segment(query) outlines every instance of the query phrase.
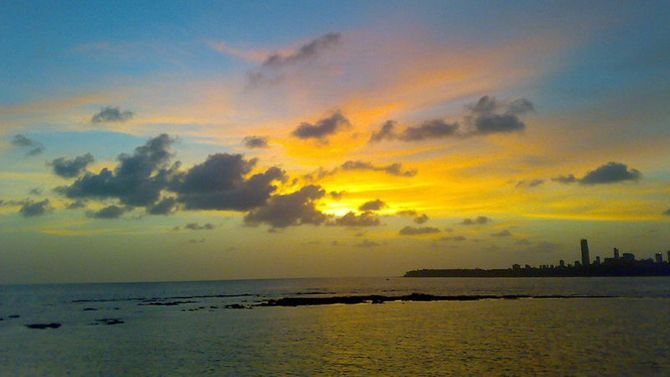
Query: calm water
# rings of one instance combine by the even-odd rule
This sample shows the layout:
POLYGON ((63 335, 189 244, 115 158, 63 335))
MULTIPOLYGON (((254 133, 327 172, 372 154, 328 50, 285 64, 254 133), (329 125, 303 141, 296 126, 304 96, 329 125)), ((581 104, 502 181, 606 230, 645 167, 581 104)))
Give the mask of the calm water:
POLYGON ((0 376, 123 376, 360 375, 437 376, 491 375, 622 376, 633 375, 670 376, 670 278, 444 279, 375 278, 371 279, 300 279, 165 283, 0 286, 0 376), (618 298, 489 300, 462 302, 388 302, 382 305, 365 304, 300 307, 258 307, 251 310, 223 309, 224 305, 234 303, 248 304, 266 299, 306 293, 328 295, 372 294, 399 295, 414 292, 438 294, 513 294, 612 295, 618 298), (171 306, 145 306, 138 300, 150 298, 196 302, 171 306), (34 330, 24 327, 27 323, 61 322, 59 329, 34 330), (125 322, 117 325, 91 325, 100 318, 118 318, 125 322), (185 298, 223 294, 248 296, 185 298))

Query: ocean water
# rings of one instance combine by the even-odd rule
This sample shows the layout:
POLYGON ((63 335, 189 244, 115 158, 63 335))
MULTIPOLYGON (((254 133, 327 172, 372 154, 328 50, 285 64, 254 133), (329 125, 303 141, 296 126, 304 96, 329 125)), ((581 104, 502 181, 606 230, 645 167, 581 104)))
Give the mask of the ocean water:
POLYGON ((0 376, 310 376, 314 375, 429 376, 501 375, 506 376, 670 376, 670 277, 640 278, 412 278, 295 279, 160 283, 0 286, 0 376), (225 309, 230 304, 253 305, 268 299, 300 295, 318 296, 376 294, 395 296, 414 292, 444 295, 501 295, 505 294, 611 296, 607 298, 572 298, 418 302, 387 302, 381 305, 366 304, 287 307, 255 307, 251 309, 225 309), (59 322, 61 327, 53 329, 29 329, 26 324, 59 322), (111 325, 96 320, 115 319, 124 322, 111 325), (151 303, 174 303, 174 305, 144 305, 151 303))

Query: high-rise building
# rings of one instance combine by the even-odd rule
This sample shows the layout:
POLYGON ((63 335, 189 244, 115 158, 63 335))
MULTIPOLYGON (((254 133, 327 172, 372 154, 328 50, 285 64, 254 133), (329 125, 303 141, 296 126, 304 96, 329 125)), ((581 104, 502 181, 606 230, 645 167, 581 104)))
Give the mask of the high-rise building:
POLYGON ((663 262, 663 257, 661 252, 657 252, 656 254, 655 252, 655 262, 659 264, 662 264, 663 262))
POLYGON ((669 264, 670 262, 670 250, 668 250, 667 253, 667 260, 669 264))
POLYGON ((562 258, 559 262, 560 267, 565 267, 565 262, 562 258))
POLYGON ((618 248, 614 248, 613 251, 613 255, 614 259, 619 259, 620 255, 619 257, 619 252, 618 248))
POLYGON ((581 263, 583 267, 588 267, 590 264, 590 260, 588 242, 586 239, 582 239, 581 242, 581 263))

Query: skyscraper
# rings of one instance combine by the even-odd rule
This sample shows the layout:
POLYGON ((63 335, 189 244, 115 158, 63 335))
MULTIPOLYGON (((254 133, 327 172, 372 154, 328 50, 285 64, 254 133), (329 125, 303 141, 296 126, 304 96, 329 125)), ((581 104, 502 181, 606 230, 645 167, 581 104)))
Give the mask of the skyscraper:
POLYGON ((582 239, 581 242, 581 262, 582 266, 586 268, 586 267, 590 266, 590 260, 588 242, 586 239, 582 239))
POLYGON ((615 259, 619 259, 619 257, 620 257, 618 248, 614 248, 613 251, 614 260, 615 259))

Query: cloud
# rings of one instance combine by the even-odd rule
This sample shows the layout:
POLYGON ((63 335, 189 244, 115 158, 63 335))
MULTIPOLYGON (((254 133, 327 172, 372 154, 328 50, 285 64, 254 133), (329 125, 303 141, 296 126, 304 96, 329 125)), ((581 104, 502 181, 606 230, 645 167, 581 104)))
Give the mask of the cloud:
POLYGON ((66 209, 77 209, 86 208, 86 202, 83 200, 77 200, 70 203, 66 206, 66 209))
POLYGON ((132 155, 122 154, 117 157, 118 163, 113 171, 105 168, 96 174, 86 173, 69 186, 62 187, 57 190, 72 199, 95 198, 115 198, 125 205, 138 206, 147 206, 152 205, 159 199, 161 190, 165 188, 171 177, 175 172, 178 165, 167 167, 172 155, 169 149, 174 140, 164 133, 147 141, 145 145, 136 148, 132 155))
POLYGON ((429 217, 425 214, 421 214, 414 218, 414 222, 418 224, 423 224, 429 220, 429 217))
POLYGON ((351 123, 349 121, 340 111, 336 111, 331 115, 325 118, 318 120, 316 123, 312 124, 305 122, 301 123, 292 133, 293 136, 302 139, 316 139, 326 143, 328 136, 334 134, 343 129, 351 127, 351 123))
POLYGON ((170 188, 178 194, 177 200, 184 205, 186 209, 223 210, 233 210, 244 211, 264 205, 270 196, 277 188, 273 183, 277 181, 284 181, 286 176, 284 171, 276 167, 271 167, 264 172, 247 177, 257 161, 256 159, 245 160, 241 154, 235 154, 220 153, 208 156, 205 162, 195 165, 185 173, 177 174, 170 188))
POLYGON ((243 138, 243 143, 246 147, 250 149, 261 148, 267 148, 268 146, 268 139, 267 137, 257 136, 248 136, 243 138))
POLYGON ((285 55, 275 53, 267 57, 263 63, 263 67, 274 68, 279 68, 286 65, 290 65, 300 63, 317 57, 320 52, 324 50, 332 47, 340 42, 342 36, 338 33, 328 33, 317 38, 303 45, 297 50, 285 55))
POLYGON ((201 244, 206 242, 207 241, 203 238, 199 239, 190 239, 189 238, 188 243, 195 244, 201 244))
POLYGON ((87 212, 87 216, 91 218, 100 219, 116 219, 122 216, 124 213, 129 211, 129 208, 125 207, 122 207, 114 205, 110 205, 101 209, 97 211, 91 211, 87 212))
POLYGON ((364 212, 358 215, 351 211, 339 218, 335 219, 334 223, 329 224, 332 225, 351 227, 365 227, 376 226, 380 225, 380 221, 377 216, 370 212, 364 212))
POLYGON ((409 177, 414 177, 417 173, 417 169, 405 169, 401 163, 394 163, 383 166, 374 165, 373 163, 359 160, 350 160, 345 162, 341 165, 331 170, 327 170, 322 168, 315 172, 305 176, 306 179, 312 180, 316 178, 321 179, 338 173, 342 171, 370 171, 383 172, 392 176, 409 177))
POLYGON ((610 162, 587 173, 580 181, 581 184, 591 185, 594 184, 607 184, 628 181, 638 181, 641 177, 641 173, 635 169, 629 169, 624 163, 610 162))
POLYGON ((177 207, 177 199, 170 197, 163 199, 151 206, 147 208, 147 213, 153 215, 168 215, 176 211, 177 207))
POLYGON ((492 237, 497 237, 499 238, 512 236, 511 232, 510 232, 507 230, 502 230, 502 231, 494 233, 491 234, 492 237))
POLYGON ((373 132, 370 139, 369 138, 369 143, 373 143, 380 142, 384 140, 392 140, 396 138, 395 128, 398 123, 392 120, 387 120, 382 126, 379 131, 373 132))
POLYGON ((387 206, 385 202, 379 199, 378 199, 366 202, 359 207, 360 212, 361 211, 377 211, 382 209, 386 207, 387 206))
POLYGON ((662 213, 665 214, 663 215, 670 216, 670 208, 668 209, 662 213))
POLYGON ((45 149, 44 145, 41 143, 33 140, 21 134, 16 134, 11 141, 11 144, 16 147, 28 149, 26 153, 27 156, 34 156, 42 153, 45 149))
POLYGON ((57 158, 50 162, 49 164, 52 168, 55 174, 64 178, 71 178, 76 177, 83 173, 88 165, 95 161, 93 157, 90 153, 88 153, 69 160, 63 157, 57 158))
POLYGON ((328 194, 335 200, 341 200, 344 195, 345 191, 338 191, 340 192, 334 191, 332 191, 328 194))
POLYGON ((519 117, 535 110, 534 106, 529 100, 521 98, 507 103, 499 102, 494 97, 483 96, 476 103, 465 106, 468 111, 463 120, 464 124, 469 128, 461 130, 460 124, 456 122, 449 123, 442 119, 436 119, 425 121, 417 126, 406 127, 402 132, 397 131, 397 123, 392 120, 386 121, 378 131, 372 133, 368 143, 375 143, 387 140, 398 140, 408 142, 413 142, 454 137, 465 137, 482 136, 499 133, 509 133, 523 131, 526 127, 525 123, 519 117))
POLYGON ((49 205, 50 202, 48 198, 41 201, 35 202, 28 200, 23 201, 19 213, 25 217, 34 217, 43 215, 49 212, 51 209, 49 205))
POLYGON ((331 49, 339 44, 342 36, 338 33, 328 33, 317 38, 303 45, 296 50, 286 53, 273 53, 266 57, 260 67, 248 73, 249 84, 253 86, 258 86, 264 84, 272 84, 283 80, 283 73, 289 68, 302 66, 310 62, 315 60, 324 52, 331 49))
POLYGON ((572 174, 568 174, 570 175, 561 175, 551 178, 552 181, 561 183, 566 184, 577 182, 579 180, 572 174))
POLYGON ((488 217, 484 216, 479 216, 473 219, 469 218, 464 219, 461 223, 461 225, 483 225, 492 222, 492 219, 488 217))
POLYGON ((383 124, 380 130, 372 134, 369 142, 374 143, 386 140, 399 140, 407 142, 412 142, 450 137, 456 136, 459 128, 458 123, 448 123, 440 119, 435 119, 424 122, 417 126, 411 126, 406 128, 400 133, 396 132, 396 127, 397 123, 393 121, 388 121, 383 124))
POLYGON ((370 248, 377 247, 381 246, 381 244, 374 241, 371 241, 367 239, 366 239, 362 241, 362 242, 354 244, 353 246, 363 248, 370 248))
POLYGON ((495 97, 483 96, 474 104, 468 106, 470 113, 466 118, 466 123, 472 127, 470 133, 474 135, 484 135, 498 133, 508 133, 522 131, 526 128, 525 123, 518 117, 528 113, 534 111, 534 105, 528 100, 523 98, 514 100, 508 103, 502 103, 497 101, 495 97))
POLYGON ((36 188, 38 187, 30 189, 28 193, 31 195, 38 196, 42 194, 43 192, 44 191, 40 188, 36 188))
POLYGON ((358 160, 350 160, 342 164, 340 168, 345 171, 360 170, 381 171, 387 174, 397 176, 412 177, 416 175, 417 171, 414 169, 404 170, 401 163, 394 163, 389 165, 383 166, 376 166, 370 162, 366 162, 358 160))
POLYGON ((426 223, 429 219, 429 217, 425 214, 420 214, 415 210, 403 210, 396 212, 396 215, 401 216, 403 216, 414 217, 413 221, 418 224, 422 224, 426 223))
POLYGON ((184 229, 193 230, 211 230, 215 229, 215 225, 210 223, 198 224, 200 223, 189 223, 183 226, 184 229))
POLYGON ((277 195, 270 198, 266 204, 251 211, 244 218, 245 223, 252 225, 263 223, 269 224, 274 228, 281 228, 305 224, 312 224, 317 225, 326 221, 327 216, 319 211, 315 206, 315 202, 325 195, 325 191, 320 186, 314 185, 308 185, 293 193, 282 195, 277 195))
POLYGON ((456 133, 459 127, 458 123, 451 123, 451 124, 439 119, 430 120, 423 123, 418 126, 412 127, 408 127, 396 137, 400 140, 410 142, 415 141, 419 141, 442 138, 454 136, 456 133))
POLYGON ((543 184, 545 180, 541 179, 535 179, 531 180, 522 180, 517 182, 515 186, 516 187, 518 188, 523 187, 531 188, 536 187, 543 184))
POLYGON ((431 234, 438 233, 441 231, 437 228, 433 227, 418 227, 406 226, 400 230, 399 233, 401 235, 416 235, 431 234))
POLYGON ((130 111, 122 111, 117 107, 104 107, 97 113, 92 116, 91 121, 93 123, 118 122, 124 122, 131 119, 134 115, 134 113, 130 111))
POLYGON ((448 237, 443 237, 438 240, 442 241, 446 241, 446 242, 450 241, 454 241, 458 242, 462 241, 466 241, 466 237, 462 236, 446 236, 448 237))

